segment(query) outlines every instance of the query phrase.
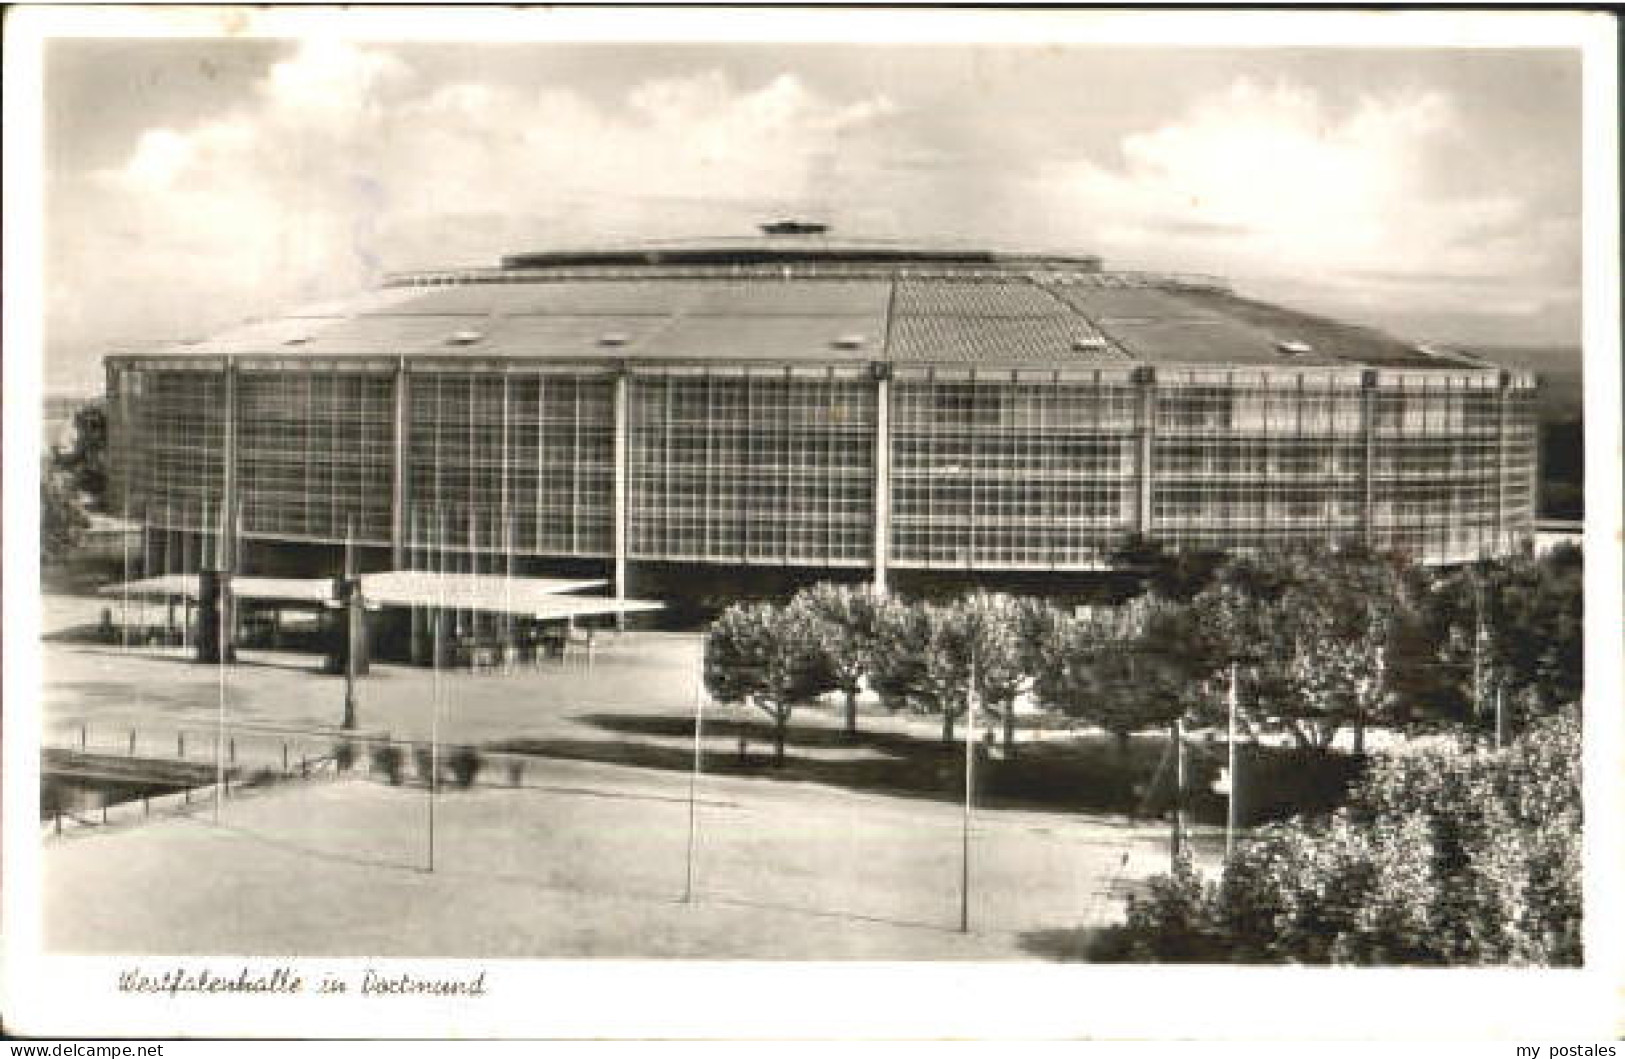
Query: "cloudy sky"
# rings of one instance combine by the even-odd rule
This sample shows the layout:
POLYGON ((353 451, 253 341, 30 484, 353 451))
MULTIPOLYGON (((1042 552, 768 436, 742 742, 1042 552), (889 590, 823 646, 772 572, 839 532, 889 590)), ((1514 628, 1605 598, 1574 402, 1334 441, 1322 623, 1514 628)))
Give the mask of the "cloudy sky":
POLYGON ((1102 253, 1113 266, 1224 273, 1245 293, 1378 324, 1411 336, 1458 342, 1577 343, 1580 281, 1580 58, 1570 50, 1018 46, 359 44, 329 40, 53 41, 46 51, 47 388, 97 386, 97 359, 110 343, 192 337, 248 317, 367 287, 382 271, 428 265, 493 263, 503 252, 624 239, 750 234, 758 221, 788 214, 826 220, 842 235, 967 240, 998 246, 1102 253))

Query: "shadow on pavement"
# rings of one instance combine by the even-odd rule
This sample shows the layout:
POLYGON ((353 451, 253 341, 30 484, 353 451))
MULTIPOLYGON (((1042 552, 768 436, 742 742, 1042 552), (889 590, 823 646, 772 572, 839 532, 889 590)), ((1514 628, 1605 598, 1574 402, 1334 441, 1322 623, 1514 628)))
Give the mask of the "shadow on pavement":
POLYGON ((1075 963, 1090 962, 1090 952, 1099 932, 1094 929, 1080 927, 1036 930, 1020 933, 1018 940, 1019 947, 1029 955, 1056 962, 1075 963))
MULTIPOLYGON (((743 735, 746 751, 706 749, 701 768, 708 775, 771 778, 786 781, 815 783, 857 791, 951 803, 964 799, 964 746, 895 732, 862 731, 850 737, 838 727, 791 727, 783 764, 774 764, 772 726, 764 720, 728 718, 708 726, 710 737, 735 742, 743 735)), ((1024 745, 1013 759, 983 752, 977 762, 977 803, 984 808, 1068 810, 1131 815, 1140 810, 1155 814, 1165 800, 1154 787, 1148 807, 1144 796, 1156 772, 1160 749, 1151 745, 1126 760, 1112 748, 1088 740, 1024 745)), ((693 769, 692 721, 668 715, 585 714, 573 720, 621 736, 612 739, 522 738, 486 743, 483 750, 681 772, 693 769)))

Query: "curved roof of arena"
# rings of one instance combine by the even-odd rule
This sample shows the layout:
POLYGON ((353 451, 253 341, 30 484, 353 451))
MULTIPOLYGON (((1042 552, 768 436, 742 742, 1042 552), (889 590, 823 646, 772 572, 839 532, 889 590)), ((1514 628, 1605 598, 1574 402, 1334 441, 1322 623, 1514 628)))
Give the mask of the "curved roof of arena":
POLYGON ((240 326, 207 339, 148 351, 168 356, 549 358, 562 360, 843 362, 848 361, 1036 367, 1148 365, 1429 368, 1488 368, 1476 358, 1403 340, 1372 329, 1239 296, 1213 276, 1104 270, 1098 257, 1005 253, 977 248, 772 236, 513 254, 493 268, 446 269, 392 274, 372 293, 240 326))

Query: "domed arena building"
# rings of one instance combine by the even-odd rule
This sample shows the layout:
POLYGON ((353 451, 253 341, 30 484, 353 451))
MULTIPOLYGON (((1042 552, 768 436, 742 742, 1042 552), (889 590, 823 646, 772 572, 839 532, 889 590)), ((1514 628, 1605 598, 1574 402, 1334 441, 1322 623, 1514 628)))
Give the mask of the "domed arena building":
POLYGON ((1126 541, 1152 541, 1169 550, 1258 551, 1303 544, 1398 552, 1432 565, 1512 553, 1532 538, 1537 464, 1533 375, 1236 295, 1219 278, 1106 270, 1099 259, 839 240, 814 225, 788 223, 755 238, 514 254, 495 267, 394 274, 374 293, 240 327, 204 341, 106 359, 122 505, 146 529, 146 571, 218 565, 229 551, 240 574, 332 578, 348 552, 362 572, 455 569, 474 576, 603 579, 614 599, 648 595, 678 604, 696 593, 833 578, 897 585, 1000 581, 1041 587, 1109 570, 1126 541), (224 524, 236 547, 210 549, 224 524))

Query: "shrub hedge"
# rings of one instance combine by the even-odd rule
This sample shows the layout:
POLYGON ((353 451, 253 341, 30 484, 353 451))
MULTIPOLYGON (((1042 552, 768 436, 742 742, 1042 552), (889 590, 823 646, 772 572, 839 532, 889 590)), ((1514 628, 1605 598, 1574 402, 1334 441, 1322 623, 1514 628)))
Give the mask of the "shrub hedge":
POLYGON ((1580 738, 1579 710, 1572 707, 1538 724, 1505 751, 1470 753, 1441 749, 1378 757, 1354 788, 1347 806, 1321 819, 1300 819, 1266 827, 1240 848, 1217 883, 1206 881, 1189 865, 1153 880, 1147 895, 1131 899, 1125 924, 1102 935, 1091 955, 1095 959, 1182 962, 1271 962, 1328 964, 1576 966, 1582 957, 1580 738))

